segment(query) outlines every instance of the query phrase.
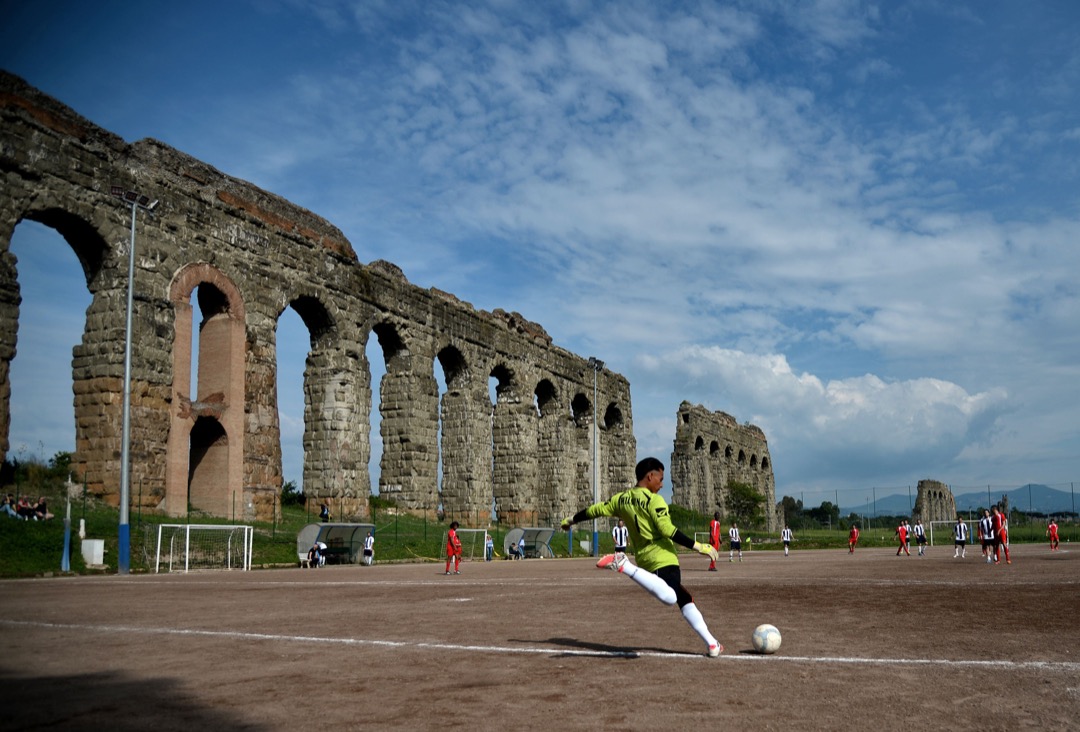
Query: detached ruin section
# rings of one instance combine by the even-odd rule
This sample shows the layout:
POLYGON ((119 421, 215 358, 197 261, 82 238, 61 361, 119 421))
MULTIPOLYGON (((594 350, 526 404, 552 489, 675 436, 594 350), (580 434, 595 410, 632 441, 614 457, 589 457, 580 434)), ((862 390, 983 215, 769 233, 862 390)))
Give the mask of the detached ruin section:
POLYGON ((710 516, 715 512, 726 518, 727 485, 732 481, 748 484, 766 498, 763 508, 767 531, 778 531, 774 476, 765 433, 753 424, 740 425, 734 417, 721 411, 711 412, 702 406, 683 401, 680 405, 670 469, 673 503, 710 516))

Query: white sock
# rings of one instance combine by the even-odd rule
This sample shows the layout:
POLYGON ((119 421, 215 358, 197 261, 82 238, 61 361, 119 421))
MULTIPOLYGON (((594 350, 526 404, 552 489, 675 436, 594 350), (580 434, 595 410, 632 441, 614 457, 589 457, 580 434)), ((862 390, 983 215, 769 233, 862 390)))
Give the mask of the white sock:
POLYGON ((669 605, 676 605, 677 597, 674 589, 656 575, 627 561, 622 573, 626 575, 663 603, 669 605))
POLYGON ((694 603, 689 603, 681 609, 682 615, 693 629, 705 642, 709 646, 717 645, 718 641, 711 635, 702 615, 694 603))

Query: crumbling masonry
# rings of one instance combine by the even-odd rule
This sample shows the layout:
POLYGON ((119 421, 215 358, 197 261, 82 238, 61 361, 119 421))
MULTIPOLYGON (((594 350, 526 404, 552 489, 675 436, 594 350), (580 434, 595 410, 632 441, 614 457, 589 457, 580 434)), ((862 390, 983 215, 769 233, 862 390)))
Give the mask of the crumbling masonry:
POLYGON ((753 424, 739 425, 734 417, 721 411, 711 412, 702 406, 683 401, 678 411, 676 433, 671 461, 671 479, 673 503, 711 516, 715 511, 725 518, 728 514, 726 505, 727 487, 732 481, 748 484, 766 499, 763 505, 767 532, 778 531, 778 523, 774 476, 765 433, 753 424))
POLYGON ((935 521, 955 521, 957 516, 955 498, 950 488, 940 481, 925 479, 918 482, 917 492, 913 518, 922 520, 926 524, 935 521))
POLYGON ((0 459, 8 454, 10 366, 16 352, 20 299, 16 260, 9 250, 12 232, 21 220, 36 221, 59 231, 79 259, 92 297, 81 342, 73 350, 72 371, 76 441, 72 460, 77 479, 115 505, 119 500, 125 322, 131 207, 111 195, 111 187, 139 191, 161 201, 152 214, 137 214, 131 400, 131 500, 178 517, 193 509, 247 520, 272 516, 283 484, 276 387, 278 317, 290 306, 300 315, 311 337, 305 372, 304 489, 309 496, 332 497, 348 516, 364 517, 370 490, 372 384, 365 348, 373 335, 380 346, 387 370, 380 384, 381 442, 379 493, 407 510, 484 516, 494 506, 501 521, 548 524, 592 500, 592 433, 596 408, 600 494, 606 497, 632 477, 635 453, 628 381, 607 369, 596 374, 597 404, 593 404, 593 372, 586 360, 552 344, 544 329, 515 313, 479 311, 446 292, 412 286, 397 267, 384 261, 362 264, 341 232, 323 218, 151 139, 129 144, 9 74, 0 71, 0 459), (197 394, 190 394, 192 338, 198 336, 197 394), (192 292, 196 292, 203 322, 193 323, 192 292), (438 360, 446 379, 441 392, 433 366, 438 360), (491 379, 497 380, 495 405, 488 394, 491 379))

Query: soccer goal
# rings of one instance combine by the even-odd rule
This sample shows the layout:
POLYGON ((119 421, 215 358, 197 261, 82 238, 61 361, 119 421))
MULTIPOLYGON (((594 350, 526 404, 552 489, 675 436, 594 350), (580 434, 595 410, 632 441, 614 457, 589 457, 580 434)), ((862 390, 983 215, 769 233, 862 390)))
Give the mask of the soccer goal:
MULTIPOLYGON (((485 561, 485 537, 488 532, 484 529, 476 529, 458 528, 456 532, 462 548, 462 559, 470 561, 485 561)), ((448 532, 444 532, 443 539, 443 546, 445 546, 447 540, 448 532)))
POLYGON ((250 570, 251 565, 253 530, 251 526, 231 525, 163 524, 158 526, 155 562, 155 572, 166 571, 189 571, 193 569, 231 569, 250 570))

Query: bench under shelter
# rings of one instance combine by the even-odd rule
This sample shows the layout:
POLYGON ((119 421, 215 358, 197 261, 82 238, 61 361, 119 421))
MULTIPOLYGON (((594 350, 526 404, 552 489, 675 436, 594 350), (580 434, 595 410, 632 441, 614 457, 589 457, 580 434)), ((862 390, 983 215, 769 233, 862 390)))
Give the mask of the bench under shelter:
POLYGON ((327 563, 359 564, 363 553, 364 541, 369 531, 374 534, 376 525, 369 523, 310 523, 301 529, 297 537, 297 552, 300 565, 306 566, 309 549, 317 542, 321 542, 327 546, 323 553, 327 563))
POLYGON ((524 551, 526 558, 554 558, 550 543, 557 529, 544 527, 517 527, 508 531, 503 540, 504 556, 512 558, 522 536, 525 540, 524 551))

